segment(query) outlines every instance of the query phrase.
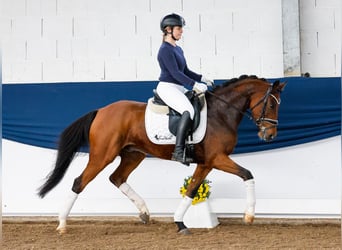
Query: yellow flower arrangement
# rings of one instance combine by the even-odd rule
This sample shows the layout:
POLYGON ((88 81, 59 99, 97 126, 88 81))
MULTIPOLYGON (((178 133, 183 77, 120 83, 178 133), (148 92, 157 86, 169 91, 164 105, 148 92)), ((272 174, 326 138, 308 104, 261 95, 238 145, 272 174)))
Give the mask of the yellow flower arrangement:
MULTIPOLYGON (((194 205, 200 202, 202 202, 209 198, 210 194, 211 194, 210 189, 211 186, 209 185, 210 181, 206 179, 202 181, 202 183, 198 189, 196 194, 194 198, 193 197, 192 205, 194 205)), ((192 176, 188 176, 188 177, 184 179, 184 181, 183 185, 180 189, 180 194, 184 197, 186 193, 188 186, 191 182, 192 178, 192 176)))

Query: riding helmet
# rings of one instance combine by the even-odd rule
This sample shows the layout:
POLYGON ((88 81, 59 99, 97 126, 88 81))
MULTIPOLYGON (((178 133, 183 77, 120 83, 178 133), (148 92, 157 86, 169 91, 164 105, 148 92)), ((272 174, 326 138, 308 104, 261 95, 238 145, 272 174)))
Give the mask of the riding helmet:
POLYGON ((178 26, 182 27, 185 26, 185 22, 184 18, 177 14, 173 13, 168 15, 167 15, 163 18, 162 19, 160 23, 160 27, 163 32, 164 32, 164 29, 168 26, 175 27, 173 26, 178 26))

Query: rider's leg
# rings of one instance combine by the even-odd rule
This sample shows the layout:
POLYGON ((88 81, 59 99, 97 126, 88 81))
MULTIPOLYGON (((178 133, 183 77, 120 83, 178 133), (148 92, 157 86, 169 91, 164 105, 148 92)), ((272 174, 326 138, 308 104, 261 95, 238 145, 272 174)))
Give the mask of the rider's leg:
POLYGON ((185 111, 182 115, 182 116, 179 122, 177 130, 176 143, 174 152, 171 159, 172 160, 178 161, 183 163, 186 164, 193 162, 193 158, 186 157, 185 150, 185 142, 188 132, 191 128, 192 124, 192 120, 190 119, 190 115, 188 111, 185 111))
POLYGON ((188 99, 184 94, 187 89, 180 85, 166 82, 159 82, 158 86, 157 86, 156 90, 161 99, 169 106, 175 110, 179 113, 182 114, 186 111, 188 111, 190 115, 191 120, 193 120, 194 116, 194 110, 192 105, 188 99))
POLYGON ((182 115, 181 119, 178 125, 176 139, 176 143, 175 150, 172 156, 172 160, 179 161, 187 165, 193 161, 193 159, 187 158, 184 152, 186 136, 192 125, 192 121, 194 116, 194 110, 192 105, 188 99, 184 94, 186 90, 184 87, 173 83, 160 82, 157 87, 157 93, 166 104, 171 107, 182 115))

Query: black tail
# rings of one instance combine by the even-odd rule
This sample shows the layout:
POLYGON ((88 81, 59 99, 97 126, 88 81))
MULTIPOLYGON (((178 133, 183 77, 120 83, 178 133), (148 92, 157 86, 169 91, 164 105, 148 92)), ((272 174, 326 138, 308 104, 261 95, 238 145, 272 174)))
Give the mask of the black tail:
POLYGON ((82 146, 86 146, 89 141, 89 133, 90 127, 97 113, 97 109, 85 115, 74 122, 65 129, 62 133, 59 140, 57 160, 56 161, 55 167, 49 174, 45 183, 39 188, 38 195, 42 198, 59 183, 65 174, 68 167, 72 161, 75 155, 82 146))

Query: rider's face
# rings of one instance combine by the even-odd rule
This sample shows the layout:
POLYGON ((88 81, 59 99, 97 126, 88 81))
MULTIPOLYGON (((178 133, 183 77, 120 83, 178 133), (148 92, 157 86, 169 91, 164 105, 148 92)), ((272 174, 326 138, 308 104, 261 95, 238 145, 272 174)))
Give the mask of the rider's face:
POLYGON ((181 37, 183 32, 183 28, 179 26, 175 26, 173 30, 173 34, 176 39, 179 40, 181 37))
MULTIPOLYGON (((183 32, 183 28, 179 26, 174 26, 173 29, 173 35, 176 40, 182 39, 181 38, 183 32)), ((168 33, 171 33, 171 29, 172 31, 171 27, 168 27, 167 29, 168 33)))

